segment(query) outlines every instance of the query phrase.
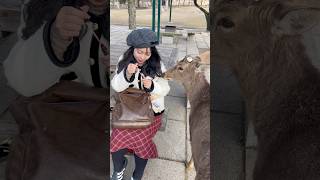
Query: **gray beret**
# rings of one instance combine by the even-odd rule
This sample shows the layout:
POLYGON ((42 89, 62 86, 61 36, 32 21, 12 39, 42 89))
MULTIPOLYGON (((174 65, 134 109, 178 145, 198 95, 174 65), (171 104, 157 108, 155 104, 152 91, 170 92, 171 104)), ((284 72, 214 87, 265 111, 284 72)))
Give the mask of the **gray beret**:
POLYGON ((128 46, 132 46, 138 48, 142 48, 153 47, 159 44, 156 34, 152 30, 144 28, 145 29, 138 29, 134 30, 128 35, 127 40, 127 44, 128 46))

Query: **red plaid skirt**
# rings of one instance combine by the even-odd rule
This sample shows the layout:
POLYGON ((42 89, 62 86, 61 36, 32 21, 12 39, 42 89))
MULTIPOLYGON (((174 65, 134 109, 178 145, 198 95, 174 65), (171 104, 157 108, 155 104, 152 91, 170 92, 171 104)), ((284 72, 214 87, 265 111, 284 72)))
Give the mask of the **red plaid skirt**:
POLYGON ((161 126, 161 119, 162 115, 157 115, 159 116, 155 116, 154 122, 148 127, 140 129, 121 129, 113 128, 112 131, 111 135, 110 152, 115 152, 121 149, 128 148, 126 149, 132 150, 135 154, 141 158, 145 159, 156 158, 158 157, 158 154, 156 146, 152 140, 155 135, 161 126))

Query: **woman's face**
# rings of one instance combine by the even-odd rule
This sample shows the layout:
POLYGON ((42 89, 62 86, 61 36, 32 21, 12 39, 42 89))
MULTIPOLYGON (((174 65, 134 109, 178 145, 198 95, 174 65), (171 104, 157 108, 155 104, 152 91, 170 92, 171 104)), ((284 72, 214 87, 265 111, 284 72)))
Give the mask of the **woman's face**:
POLYGON ((134 48, 134 57, 138 63, 139 65, 143 65, 151 56, 151 49, 149 48, 134 48))

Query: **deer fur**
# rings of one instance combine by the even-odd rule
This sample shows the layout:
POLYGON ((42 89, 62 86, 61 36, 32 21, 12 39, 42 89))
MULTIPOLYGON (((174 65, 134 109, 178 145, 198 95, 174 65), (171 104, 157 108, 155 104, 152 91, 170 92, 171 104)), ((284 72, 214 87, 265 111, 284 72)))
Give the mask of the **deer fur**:
POLYGON ((213 18, 215 23, 213 34, 214 38, 213 44, 215 45, 214 56, 215 63, 221 63, 230 66, 239 81, 242 92, 245 99, 249 120, 253 121, 254 128, 258 138, 257 155, 253 176, 253 180, 313 180, 320 179, 320 72, 313 66, 302 42, 303 33, 307 32, 320 22, 320 2, 312 1, 300 1, 296 0, 286 1, 268 1, 254 2, 251 6, 244 6, 243 3, 227 2, 217 5, 213 18))
MULTIPOLYGON (((182 83, 186 91, 188 98, 190 102, 191 108, 189 119, 190 129, 190 136, 193 160, 196 171, 196 180, 210 179, 210 91, 209 93, 210 87, 209 83, 207 80, 204 73, 200 71, 200 57, 193 58, 192 62, 188 62, 186 56, 183 60, 179 61, 177 65, 171 69, 166 72, 164 77, 168 79, 173 79, 182 83)), ((193 165, 189 161, 187 169, 193 165)))

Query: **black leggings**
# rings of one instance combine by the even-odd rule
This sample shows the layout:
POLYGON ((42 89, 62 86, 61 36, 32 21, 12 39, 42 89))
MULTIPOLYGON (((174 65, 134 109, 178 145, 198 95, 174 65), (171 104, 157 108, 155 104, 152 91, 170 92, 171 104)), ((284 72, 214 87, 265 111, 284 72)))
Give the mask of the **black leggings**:
MULTIPOLYGON (((128 151, 128 149, 122 149, 116 152, 110 153, 112 154, 112 158, 114 167, 114 171, 119 172, 123 169, 124 161, 125 161, 124 156, 128 151)), ((135 161, 135 169, 133 174, 133 178, 136 180, 141 180, 144 172, 144 170, 146 166, 148 159, 143 159, 139 157, 135 154, 134 153, 135 161)))

